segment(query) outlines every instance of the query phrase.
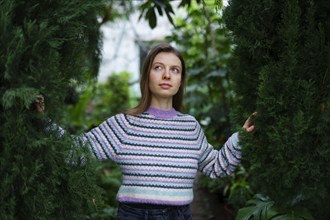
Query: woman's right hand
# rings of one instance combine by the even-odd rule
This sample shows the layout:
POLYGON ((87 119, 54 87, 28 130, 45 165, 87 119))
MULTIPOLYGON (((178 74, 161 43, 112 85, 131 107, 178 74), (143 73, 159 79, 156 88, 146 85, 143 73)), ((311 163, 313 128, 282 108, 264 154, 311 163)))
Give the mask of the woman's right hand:
POLYGON ((247 120, 245 122, 242 128, 246 130, 249 133, 253 133, 255 130, 255 118, 257 114, 257 112, 254 112, 253 114, 249 116, 247 120))
POLYGON ((35 105, 35 110, 39 113, 43 113, 45 109, 44 98, 44 96, 42 95, 38 95, 36 98, 34 105, 35 105))

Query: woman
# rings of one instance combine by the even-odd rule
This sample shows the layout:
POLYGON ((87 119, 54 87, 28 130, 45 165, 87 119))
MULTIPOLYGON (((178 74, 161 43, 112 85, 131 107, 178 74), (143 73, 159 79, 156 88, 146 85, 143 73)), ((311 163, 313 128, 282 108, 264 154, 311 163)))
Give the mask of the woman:
MULTIPOLYGON (((142 96, 138 106, 123 113, 113 116, 89 132, 82 135, 79 139, 89 143, 94 154, 99 159, 111 159, 119 165, 123 174, 122 184, 117 195, 119 206, 117 218, 120 220, 125 219, 167 219, 171 220, 180 219, 192 219, 190 204, 193 199, 193 183, 198 170, 212 178, 223 177, 233 173, 241 158, 241 149, 238 143, 238 131, 231 136, 220 150, 216 150, 208 143, 200 125, 194 117, 180 112, 182 105, 184 87, 186 72, 183 58, 177 50, 168 44, 160 44, 152 49, 147 56, 141 72, 140 88, 142 96)), ((253 132, 254 126, 249 118, 242 127, 248 132, 253 132)), ((44 111, 44 107, 41 101, 37 107, 38 111, 44 111)))

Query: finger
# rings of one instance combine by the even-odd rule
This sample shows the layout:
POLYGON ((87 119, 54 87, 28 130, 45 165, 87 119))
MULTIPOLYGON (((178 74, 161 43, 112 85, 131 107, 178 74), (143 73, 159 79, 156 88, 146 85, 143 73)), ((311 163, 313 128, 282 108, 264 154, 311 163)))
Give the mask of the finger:
POLYGON ((248 124, 249 126, 255 124, 255 123, 257 112, 255 112, 251 114, 248 118, 246 122, 247 122, 247 126, 248 124))
POLYGON ((253 126, 255 125, 252 125, 247 128, 246 129, 247 132, 249 133, 253 132, 255 127, 253 126))
POLYGON ((253 122, 249 117, 245 122, 243 126, 243 128, 247 128, 254 124, 253 122))
POLYGON ((257 112, 255 112, 251 114, 248 119, 251 121, 255 120, 255 118, 257 114, 257 112))

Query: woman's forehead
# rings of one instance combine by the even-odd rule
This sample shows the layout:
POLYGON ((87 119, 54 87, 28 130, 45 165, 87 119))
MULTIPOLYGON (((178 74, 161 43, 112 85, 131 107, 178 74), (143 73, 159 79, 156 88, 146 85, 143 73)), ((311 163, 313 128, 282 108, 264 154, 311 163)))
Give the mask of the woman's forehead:
POLYGON ((153 63, 161 63, 171 65, 176 65, 181 66, 181 61, 177 56, 176 54, 169 52, 159 52, 155 57, 153 61, 153 63))

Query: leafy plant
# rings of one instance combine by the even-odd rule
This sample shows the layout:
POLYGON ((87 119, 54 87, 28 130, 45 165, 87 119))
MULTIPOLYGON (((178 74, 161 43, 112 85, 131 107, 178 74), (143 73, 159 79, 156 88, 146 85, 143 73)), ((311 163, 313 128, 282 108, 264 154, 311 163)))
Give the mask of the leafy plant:
POLYGON ((279 211, 279 209, 274 205, 274 201, 270 200, 270 199, 259 194, 256 194, 253 199, 252 199, 247 202, 245 207, 239 210, 235 220, 313 220, 312 216, 307 209, 300 207, 293 207, 292 209, 279 211))
POLYGON ((233 205, 234 208, 237 212, 237 209, 243 207, 246 202, 247 201, 252 198, 253 194, 253 193, 248 180, 249 174, 245 168, 241 165, 240 165, 235 172, 235 173, 228 177, 232 180, 227 184, 224 190, 223 194, 228 196, 228 202, 233 205))
POLYGON ((247 201, 253 197, 253 193, 250 187, 248 180, 249 175, 248 174, 244 167, 240 165, 234 173, 228 177, 215 179, 216 180, 211 180, 207 177, 201 175, 199 182, 200 186, 205 188, 209 190, 210 192, 218 194, 219 200, 221 202, 230 204, 235 211, 244 206, 247 201))
MULTIPOLYGON (((145 2, 141 1, 142 3, 139 7, 139 9, 141 13, 139 19, 143 17, 148 21, 149 25, 152 29, 156 27, 157 23, 157 13, 161 16, 163 16, 165 12, 167 18, 170 22, 171 24, 175 26, 175 23, 173 19, 174 15, 175 14, 172 6, 170 2, 174 0, 146 0, 145 2)), ((185 6, 189 8, 193 2, 197 2, 195 3, 200 4, 205 1, 201 0, 181 0, 180 5, 179 3, 178 7, 185 7, 185 6)))

